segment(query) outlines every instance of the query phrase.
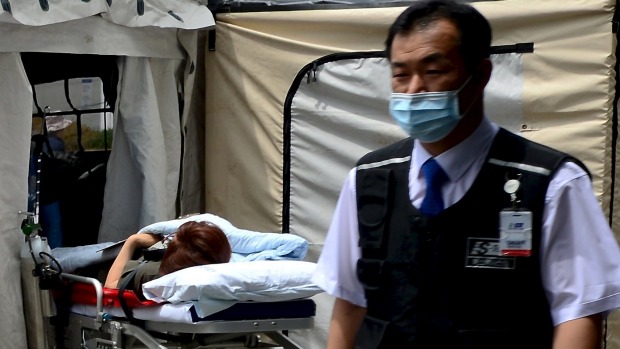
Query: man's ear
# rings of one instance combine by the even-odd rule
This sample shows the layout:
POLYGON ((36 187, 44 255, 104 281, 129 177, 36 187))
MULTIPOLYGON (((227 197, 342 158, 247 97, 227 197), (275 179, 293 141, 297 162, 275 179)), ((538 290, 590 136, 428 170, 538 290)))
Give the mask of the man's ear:
POLYGON ((488 58, 484 58, 479 64, 472 78, 483 90, 487 85, 490 79, 493 67, 491 60, 488 58))

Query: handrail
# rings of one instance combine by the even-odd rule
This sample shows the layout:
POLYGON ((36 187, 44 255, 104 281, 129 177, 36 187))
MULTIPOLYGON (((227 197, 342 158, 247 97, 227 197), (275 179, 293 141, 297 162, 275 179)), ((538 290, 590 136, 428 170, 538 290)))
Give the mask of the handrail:
POLYGON ((61 277, 78 282, 90 284, 94 286, 96 293, 97 298, 96 303, 97 315, 96 320, 99 324, 103 322, 103 288, 99 280, 93 278, 76 275, 73 274, 61 273, 61 277))

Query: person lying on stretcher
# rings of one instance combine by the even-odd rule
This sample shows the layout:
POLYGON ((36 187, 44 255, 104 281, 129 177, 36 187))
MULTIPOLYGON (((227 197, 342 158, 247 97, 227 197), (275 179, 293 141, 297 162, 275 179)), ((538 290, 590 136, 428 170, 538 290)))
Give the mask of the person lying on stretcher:
POLYGON ((132 280, 128 280, 126 290, 133 290, 141 300, 145 300, 142 291, 142 284, 164 275, 186 268, 194 266, 229 262, 232 254, 231 246, 227 237, 219 227, 211 223, 202 221, 189 221, 182 224, 175 233, 163 238, 167 247, 161 261, 146 261, 142 258, 136 260, 132 259, 136 251, 147 248, 162 240, 162 235, 147 233, 133 234, 126 240, 109 271, 105 283, 105 287, 112 288, 118 288, 123 282, 136 268, 141 267, 136 272, 132 280))

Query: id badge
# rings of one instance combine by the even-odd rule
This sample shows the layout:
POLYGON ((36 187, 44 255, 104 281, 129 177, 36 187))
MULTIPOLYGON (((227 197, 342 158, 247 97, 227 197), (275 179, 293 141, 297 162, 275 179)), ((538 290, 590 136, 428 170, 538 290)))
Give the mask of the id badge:
POLYGON ((505 210, 500 212, 500 253, 504 256, 519 256, 526 257, 531 256, 532 250, 532 212, 524 210, 523 211, 515 210, 505 210))

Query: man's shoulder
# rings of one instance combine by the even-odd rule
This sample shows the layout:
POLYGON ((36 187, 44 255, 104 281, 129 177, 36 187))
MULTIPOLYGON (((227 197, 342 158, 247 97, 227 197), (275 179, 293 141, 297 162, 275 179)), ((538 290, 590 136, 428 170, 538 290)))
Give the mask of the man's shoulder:
POLYGON ((554 173, 557 168, 566 162, 572 162, 576 164, 587 172, 589 171, 580 160, 573 156, 563 151, 529 139, 504 129, 500 129, 493 144, 489 157, 512 162, 519 163, 541 167, 549 169, 550 173, 554 173))
POLYGON ((370 152, 360 158, 357 165, 372 163, 386 160, 394 158, 400 158, 407 157, 411 156, 414 141, 412 137, 408 137, 400 141, 385 146, 370 152))
POLYGON ((569 155, 568 154, 544 144, 528 139, 518 134, 509 131, 501 127, 495 139, 494 146, 497 148, 505 150, 511 150, 512 153, 526 148, 530 151, 538 151, 561 156, 569 155))

